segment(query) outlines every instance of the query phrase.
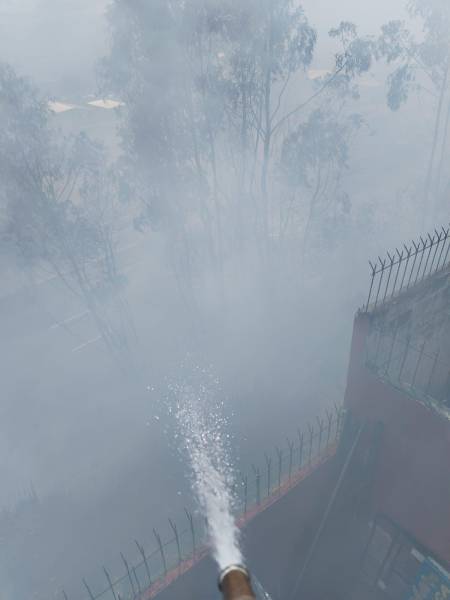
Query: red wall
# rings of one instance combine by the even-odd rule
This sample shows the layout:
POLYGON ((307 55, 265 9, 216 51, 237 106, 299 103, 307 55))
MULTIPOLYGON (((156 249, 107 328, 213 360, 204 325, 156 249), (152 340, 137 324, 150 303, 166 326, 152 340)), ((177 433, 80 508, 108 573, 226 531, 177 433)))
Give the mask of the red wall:
POLYGON ((379 379, 365 367, 365 342, 370 324, 370 315, 358 314, 355 319, 345 403, 357 416, 374 421, 380 421, 385 425, 374 489, 374 500, 375 510, 392 518, 443 561, 450 565, 450 421, 439 415, 416 400, 379 379))

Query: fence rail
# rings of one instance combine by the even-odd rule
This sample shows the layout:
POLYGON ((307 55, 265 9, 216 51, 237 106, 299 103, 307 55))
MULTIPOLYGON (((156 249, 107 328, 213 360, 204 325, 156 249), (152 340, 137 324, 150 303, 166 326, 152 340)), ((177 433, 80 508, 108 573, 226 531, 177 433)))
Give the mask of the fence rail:
MULTIPOLYGON (((152 597, 170 581, 185 571, 208 552, 208 526, 204 518, 186 509, 181 527, 172 520, 168 519, 168 528, 172 534, 164 541, 157 530, 153 529, 154 549, 148 553, 139 541, 135 540, 137 560, 131 562, 120 552, 122 566, 121 573, 112 573, 104 566, 98 574, 102 576, 95 587, 83 579, 83 584, 88 600, 132 600, 152 597)), ((251 472, 237 476, 234 491, 235 502, 235 514, 238 525, 242 526, 254 516, 269 506, 295 485, 316 466, 330 456, 336 447, 343 427, 343 409, 335 405, 333 409, 327 411, 304 431, 298 430, 296 439, 286 438, 285 443, 279 446, 270 454, 265 454, 262 465, 252 465, 251 472)), ((67 595, 63 589, 62 597, 67 600, 67 595)))
POLYGON ((430 341, 414 341, 410 335, 403 337, 395 330, 391 333, 380 328, 372 332, 367 342, 366 351, 366 364, 376 375, 388 381, 396 387, 402 389, 428 405, 434 404, 446 411, 450 409, 450 366, 448 361, 442 359, 440 349, 430 341))
POLYGON ((367 312, 383 305, 389 300, 423 280, 446 267, 448 262, 450 247, 450 227, 442 227, 440 231, 435 230, 433 234, 428 234, 425 238, 421 236, 419 241, 413 241, 408 245, 404 244, 400 249, 396 248, 392 255, 389 251, 384 258, 379 257, 374 263, 369 261, 371 271, 369 292, 367 300, 362 309, 363 312, 367 312))

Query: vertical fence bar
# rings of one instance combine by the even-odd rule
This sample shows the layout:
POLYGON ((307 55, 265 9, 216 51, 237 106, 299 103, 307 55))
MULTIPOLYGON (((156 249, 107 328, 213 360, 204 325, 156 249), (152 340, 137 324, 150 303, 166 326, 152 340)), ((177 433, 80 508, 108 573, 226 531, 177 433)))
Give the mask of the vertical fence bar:
POLYGON ((309 433, 309 446, 308 461, 308 465, 311 466, 312 458, 313 446, 314 432, 313 428, 309 423, 308 427, 309 433))
POLYGON ((257 500, 257 504, 260 505, 261 501, 261 475, 259 467, 257 470, 256 477, 256 484, 257 500))
POLYGON ((188 520, 190 530, 191 534, 192 548, 192 553, 195 560, 196 552, 196 539, 194 523, 192 514, 185 507, 185 513, 188 520))
POLYGON ((365 312, 368 312, 369 307, 375 278, 376 274, 376 265, 373 265, 369 260, 369 264, 371 268, 371 279, 368 297, 365 309, 365 312))
POLYGON ((159 549, 163 565, 164 574, 166 577, 167 573, 167 564, 163 546, 159 533, 154 529, 153 528, 153 532, 157 542, 159 549))
POLYGON ((326 409, 327 425, 327 439, 326 441, 327 451, 330 443, 331 430, 332 426, 333 415, 327 410, 326 409))
POLYGON ((288 474, 288 478, 289 482, 291 482, 292 474, 293 463, 294 443, 288 438, 287 437, 287 442, 289 453, 289 465, 288 470, 289 468, 288 474))
POLYGON ((404 283, 411 255, 412 249, 410 246, 409 248, 405 245, 403 245, 404 248, 406 252, 406 257, 405 266, 400 286, 399 291, 403 291, 404 283))
POLYGON ((95 598, 89 586, 84 578, 83 577, 82 581, 87 591, 90 598, 90 600, 95 600, 95 598))
POLYGON ((403 260, 403 250, 401 253, 396 247, 396 251, 398 258, 397 265, 398 263, 398 265, 397 269, 391 296, 392 295, 393 297, 395 294, 397 284, 401 265, 403 260))
POLYGON ((387 255, 389 260, 388 271, 389 269, 388 277, 385 289, 383 300, 383 305, 385 301, 388 294, 388 291, 392 273, 395 257, 391 256, 389 252, 387 252, 387 255))
POLYGON ((380 271, 378 272, 380 275, 378 287, 375 300, 374 307, 375 309, 376 307, 378 302, 379 294, 381 289, 381 285, 383 280, 386 262, 386 260, 382 261, 380 257, 378 257, 378 259, 380 263, 380 271))
POLYGON ((271 465, 272 459, 266 453, 265 456, 267 480, 267 497, 271 496, 270 495, 271 483, 271 465))
POLYGON ((140 543, 136 540, 135 539, 135 543, 142 557, 143 562, 145 566, 148 579, 149 586, 153 585, 152 584, 152 581, 151 574, 148 563, 143 546, 139 544, 140 543))
POLYGON ((299 470, 301 470, 303 465, 303 458, 304 438, 304 434, 299 429, 297 430, 299 442, 299 470))
POLYGON ((322 437, 323 432, 324 428, 324 423, 322 418, 316 417, 319 429, 318 438, 318 453, 319 455, 321 451, 322 437))
POLYGON ((134 585, 133 578, 132 580, 131 574, 128 563, 125 557, 121 551, 120 555, 125 566, 132 591, 134 599, 136 596, 136 591, 134 585))
POLYGON ((134 576, 138 591, 139 596, 142 592, 139 579, 137 576, 136 569, 135 567, 132 567, 132 571, 134 576))
POLYGON ((283 454, 281 449, 277 447, 276 446, 276 451, 278 459, 278 488, 282 487, 281 486, 282 466, 282 460, 283 454))
POLYGON ((337 441, 339 437, 341 428, 342 416, 342 411, 335 402, 334 408, 335 407, 336 420, 336 424, 335 441, 337 441))
POLYGON ((244 493, 244 516, 245 516, 247 512, 248 498, 248 477, 246 474, 244 478, 243 477, 244 493))
POLYGON ((432 261, 430 266, 429 275, 433 272, 433 268, 438 250, 441 243, 442 238, 442 234, 435 229, 435 234, 437 237, 437 241, 435 245, 435 252, 434 250, 432 261))
POLYGON ((446 229, 442 227, 443 235, 443 242, 441 250, 439 254, 439 255, 436 267, 436 271, 437 271, 445 264, 445 260, 444 258, 444 262, 441 266, 441 260, 449 234, 450 228, 446 229))
POLYGON ((437 272, 438 271, 440 267, 440 263, 445 245, 447 237, 447 232, 442 226, 441 229, 441 240, 438 246, 439 246, 437 260, 435 268, 435 272, 437 272))
POLYGON ((420 245, 415 243, 415 241, 412 241, 412 242, 414 249, 414 258, 410 273, 408 280, 407 289, 409 289, 413 274, 416 262, 417 262, 417 258, 419 251, 420 245))
POLYGON ((109 573, 103 565, 103 570, 108 582, 110 590, 114 598, 114 600, 118 600, 113 586, 111 578, 109 574, 109 573))
POLYGON ((421 255, 414 283, 415 284, 417 283, 420 273, 424 257, 424 256, 427 243, 420 235, 420 238, 422 246, 420 250, 421 255))
POLYGON ((259 467, 255 467, 255 465, 252 465, 253 470, 255 474, 256 495, 256 503, 259 507, 261 501, 260 490, 260 471, 259 467))
MULTIPOLYGON (((442 266, 443 269, 446 266, 447 262, 448 255, 450 248, 450 244, 447 244, 447 248, 444 259, 442 266)), ((449 237, 449 235, 447 231, 447 240, 449 237)), ((450 232, 450 229, 449 230, 450 232)))
POLYGON ((428 265, 431 253, 435 243, 435 240, 434 235, 432 236, 428 233, 428 238, 430 243, 428 252, 425 264, 422 275, 422 280, 425 278, 428 265))
POLYGON ((180 541, 178 530, 178 529, 175 523, 169 518, 168 520, 171 528, 174 534, 175 539, 177 548, 178 562, 178 566, 180 565, 182 561, 182 557, 180 541))

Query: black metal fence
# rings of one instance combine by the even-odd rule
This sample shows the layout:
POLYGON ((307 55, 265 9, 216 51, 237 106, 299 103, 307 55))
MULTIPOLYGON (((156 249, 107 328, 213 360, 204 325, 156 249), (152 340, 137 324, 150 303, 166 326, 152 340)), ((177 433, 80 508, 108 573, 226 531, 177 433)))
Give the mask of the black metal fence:
MULTIPOLYGON (((175 570, 189 560, 203 555, 208 547, 208 528, 205 518, 186 509, 181 526, 168 519, 169 538, 163 539, 159 532, 153 529, 154 549, 148 552, 138 540, 135 541, 136 552, 132 562, 120 552, 121 569, 119 573, 103 568, 99 571, 96 583, 82 579, 89 600, 104 598, 110 600, 132 600, 140 597, 144 591, 165 581, 172 575, 178 575, 175 570)), ((333 410, 326 412, 324 417, 318 419, 304 431, 299 430, 295 439, 286 438, 285 443, 275 448, 274 452, 265 455, 263 465, 254 465, 248 474, 241 474, 237 477, 234 491, 236 517, 242 523, 274 500, 302 477, 305 469, 312 468, 328 455, 335 447, 342 431, 344 410, 336 405, 333 410)), ((67 595, 63 590, 62 595, 67 600, 67 595)))
MULTIPOLYGON (((392 598, 411 599, 414 585, 422 568, 427 562, 425 548, 421 547, 416 541, 393 521, 384 515, 378 513, 372 521, 370 534, 364 549, 360 574, 360 579, 370 588, 360 595, 369 594, 370 589, 383 589, 384 593, 383 598, 392 598)), ((435 596, 425 595, 416 597, 430 598, 435 596)), ((429 591, 428 586, 424 586, 425 591, 429 591)))
POLYGON ((448 361, 442 359, 441 350, 431 341, 414 341, 410 335, 404 337, 397 331, 391 332, 378 329, 372 332, 368 339, 366 349, 366 364, 378 376, 387 380, 396 387, 405 390, 427 404, 431 403, 450 409, 450 366, 448 361))
POLYGON ((441 231, 435 230, 432 235, 428 234, 425 238, 420 237, 420 242, 412 241, 410 245, 403 245, 400 249, 396 248, 392 254, 388 252, 385 258, 379 257, 375 263, 369 262, 371 269, 371 278, 368 298, 361 311, 367 312, 381 306, 387 301, 421 281, 425 278, 443 269, 447 264, 450 248, 450 227, 446 228, 442 227, 441 231))

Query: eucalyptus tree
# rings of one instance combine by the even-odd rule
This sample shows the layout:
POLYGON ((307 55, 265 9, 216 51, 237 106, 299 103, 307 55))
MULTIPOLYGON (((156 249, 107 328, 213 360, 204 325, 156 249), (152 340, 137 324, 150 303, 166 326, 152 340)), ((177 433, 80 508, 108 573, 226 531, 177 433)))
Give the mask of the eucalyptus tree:
POLYGON ((58 276, 71 291, 80 297, 90 311, 106 344, 115 351, 126 344, 126 334, 122 327, 107 318, 105 298, 117 300, 119 277, 116 261, 115 216, 115 198, 111 178, 104 171, 105 157, 101 148, 84 134, 66 137, 58 136, 52 126, 47 102, 28 79, 18 76, 9 65, 0 64, 0 116, 2 124, 0 131, 0 198, 3 240, 16 250, 26 266, 43 268, 58 276))
POLYGON ((448 146, 448 132, 450 121, 450 4, 445 0, 408 0, 407 7, 410 18, 421 23, 421 32, 417 34, 412 32, 403 21, 392 21, 383 26, 377 45, 378 54, 393 68, 388 78, 388 86, 387 101, 390 108, 395 111, 408 101, 411 93, 424 93, 431 96, 434 106, 434 122, 431 137, 431 146, 427 166, 424 186, 423 211, 433 217, 436 210, 439 197, 442 192, 442 177, 449 172, 445 170, 448 146))
POLYGON ((284 190, 279 181, 279 167, 284 139, 309 119, 311 112, 334 104, 342 109, 349 100, 357 97, 357 78, 371 68, 373 52, 372 41, 359 36, 356 27, 350 23, 343 23, 329 34, 341 43, 333 69, 318 80, 313 81, 308 72, 313 60, 317 35, 301 6, 293 0, 169 0, 142 1, 113 0, 110 7, 111 48, 100 69, 105 92, 118 94, 126 105, 121 126, 125 171, 138 211, 136 224, 163 229, 174 269, 182 285, 193 287, 193 282, 205 267, 216 266, 221 271, 227 261, 234 260, 247 250, 265 261, 275 243, 284 190))
POLYGON ((125 175, 137 210, 136 222, 141 229, 148 227, 162 229, 168 240, 168 254, 179 284, 190 288, 200 263, 204 260, 220 260, 221 247, 218 241, 221 226, 221 215, 217 181, 216 136, 218 127, 212 99, 210 68, 211 23, 205 23, 200 1, 197 6, 189 2, 158 0, 153 2, 114 0, 111 4, 108 15, 111 32, 111 50, 100 66, 101 78, 105 90, 120 96, 125 101, 124 118, 121 129, 124 152, 125 175), (204 245, 208 251, 201 252, 204 245))
MULTIPOLYGON (((270 227, 270 200, 269 179, 274 133, 278 123, 277 119, 290 81, 311 63, 316 40, 315 30, 310 25, 302 8, 290 0, 265 0, 261 3, 254 0, 244 3, 231 0, 222 2, 210 1, 186 3, 193 18, 187 20, 194 33, 189 47, 195 50, 195 62, 202 71, 195 79, 207 105, 213 107, 216 138, 222 145, 221 154, 234 170, 234 184, 228 192, 228 227, 236 223, 238 240, 245 231, 245 236, 268 242, 270 227), (242 205, 253 199, 253 208, 242 205), (249 222, 256 224, 256 230, 249 229, 249 222), (199 43, 201 30, 204 41, 199 43)), ((210 120, 209 111, 204 110, 206 124, 210 120)), ((217 168, 213 177, 217 182, 217 168)), ((213 139, 209 133, 206 139, 213 139)))
POLYGON ((350 99, 358 99, 357 78, 371 69, 374 53, 373 40, 359 36, 355 24, 344 22, 330 32, 330 36, 338 39, 340 46, 333 68, 312 81, 307 70, 313 59, 316 42, 316 33, 299 5, 288 0, 268 0, 261 11, 261 3, 246 3, 240 9, 242 13, 239 22, 243 24, 231 41, 231 48, 225 89, 229 92, 228 111, 232 114, 231 125, 242 135, 240 168, 244 171, 247 164, 246 153, 250 146, 253 157, 248 186, 254 196, 260 197, 262 206, 257 207, 264 224, 263 228, 265 236, 270 237, 276 229, 276 217, 283 201, 276 177, 284 146, 284 139, 290 136, 310 118, 311 113, 321 108, 326 112, 333 106, 336 117, 350 99), (269 194, 268 179, 272 179, 273 185, 269 194), (259 185, 255 173, 260 173, 259 185))
POLYGON ((291 191, 289 205, 281 225, 284 236, 290 228, 303 228, 303 255, 311 238, 311 231, 320 220, 321 230, 325 230, 331 236, 336 233, 342 220, 350 212, 351 206, 349 198, 343 186, 343 175, 349 164, 351 141, 362 125, 362 117, 356 113, 343 117, 320 108, 313 111, 307 120, 298 125, 283 141, 280 166, 283 179, 291 191), (327 222, 332 223, 332 228, 324 227, 327 222))

